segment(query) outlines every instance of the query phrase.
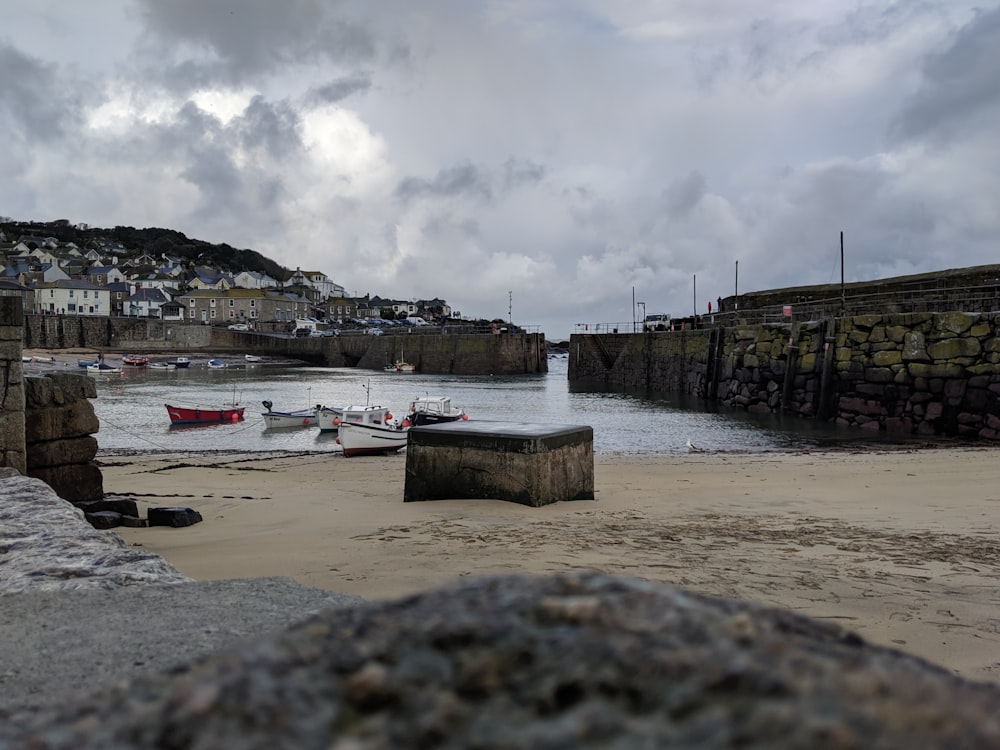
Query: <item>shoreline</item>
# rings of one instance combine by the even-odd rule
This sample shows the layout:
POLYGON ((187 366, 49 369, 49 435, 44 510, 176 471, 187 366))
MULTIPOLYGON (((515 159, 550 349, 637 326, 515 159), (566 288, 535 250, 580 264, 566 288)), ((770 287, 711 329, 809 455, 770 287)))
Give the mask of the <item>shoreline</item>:
POLYGON ((592 570, 665 582, 705 594, 749 600, 838 623, 872 642, 911 652, 970 679, 1000 682, 1000 628, 995 613, 1000 594, 1000 521, 995 520, 1000 474, 997 448, 982 446, 856 449, 778 453, 695 453, 684 455, 595 455, 595 500, 563 502, 536 508, 495 500, 402 501, 406 455, 349 459, 324 453, 260 454, 111 453, 99 455, 107 495, 135 497, 143 514, 150 505, 188 505, 203 514, 204 522, 185 528, 117 529, 127 542, 157 553, 186 575, 198 580, 289 576, 303 585, 373 599, 400 598, 462 577, 504 574, 540 575, 573 570, 592 570))

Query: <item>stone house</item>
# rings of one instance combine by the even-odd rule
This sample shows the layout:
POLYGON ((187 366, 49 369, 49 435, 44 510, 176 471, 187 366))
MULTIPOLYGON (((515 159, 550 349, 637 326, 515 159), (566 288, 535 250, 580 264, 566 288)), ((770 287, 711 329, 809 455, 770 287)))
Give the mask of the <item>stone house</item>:
POLYGON ((186 318, 188 322, 200 322, 205 324, 258 323, 294 323, 295 319, 308 316, 311 309, 309 301, 303 297, 280 290, 262 289, 232 289, 222 290, 194 289, 180 296, 175 300, 187 310, 186 318))

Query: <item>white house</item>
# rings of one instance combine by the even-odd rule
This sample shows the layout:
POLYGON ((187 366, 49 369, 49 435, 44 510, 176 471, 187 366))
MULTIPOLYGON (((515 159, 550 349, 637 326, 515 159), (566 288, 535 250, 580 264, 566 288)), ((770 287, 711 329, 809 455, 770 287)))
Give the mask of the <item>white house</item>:
POLYGON ((86 281, 72 279, 43 282, 36 287, 34 308, 36 313, 90 316, 110 316, 110 293, 108 289, 99 287, 86 281))
POLYGON ((258 289, 273 288, 277 286, 277 281, 268 275, 254 271, 241 271, 233 276, 234 286, 239 288, 250 289, 258 289))
POLYGON ((123 307, 123 314, 132 317, 160 317, 160 308, 170 301, 161 289, 139 288, 136 292, 125 300, 123 307))

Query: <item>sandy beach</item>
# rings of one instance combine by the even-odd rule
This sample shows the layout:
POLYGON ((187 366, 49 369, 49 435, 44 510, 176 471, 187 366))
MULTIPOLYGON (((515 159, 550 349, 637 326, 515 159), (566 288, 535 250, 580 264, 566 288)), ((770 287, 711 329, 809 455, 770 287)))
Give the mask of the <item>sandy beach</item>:
POLYGON ((666 582, 704 593, 750 600, 841 623, 872 642, 914 653, 970 679, 1000 682, 1000 465, 998 448, 981 448, 778 454, 695 453, 683 456, 596 456, 596 500, 558 503, 538 509, 490 499, 403 503, 405 455, 347 459, 327 454, 264 455, 228 454, 100 456, 107 495, 133 496, 141 507, 179 505, 198 509, 205 521, 188 528, 119 529, 122 538, 162 555, 183 573, 199 580, 287 575, 305 585, 376 599, 404 596, 463 576, 550 573, 584 568, 666 582))

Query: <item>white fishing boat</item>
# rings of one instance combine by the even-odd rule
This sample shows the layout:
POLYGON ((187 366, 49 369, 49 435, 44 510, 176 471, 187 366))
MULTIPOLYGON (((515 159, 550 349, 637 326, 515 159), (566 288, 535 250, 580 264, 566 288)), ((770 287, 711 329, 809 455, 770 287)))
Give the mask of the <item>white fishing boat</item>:
POLYGON ((86 371, 91 375, 122 374, 124 368, 99 362, 86 366, 86 371))
POLYGON ((257 363, 261 361, 261 357, 257 355, 245 354, 245 361, 249 363, 257 363))
POLYGON ((318 424, 321 432, 330 432, 339 430, 342 423, 346 421, 354 423, 381 426, 389 423, 393 420, 393 416, 388 408, 383 406, 353 406, 336 407, 320 406, 317 411, 318 424))
POLYGON ((291 411, 274 411, 272 401, 265 400, 261 402, 266 410, 262 415, 266 429, 276 429, 317 426, 318 416, 319 406, 291 411))
POLYGON ((337 441, 341 446, 346 457, 365 455, 380 455, 395 452, 406 447, 408 436, 408 430, 388 426, 345 421, 340 424, 337 441))

